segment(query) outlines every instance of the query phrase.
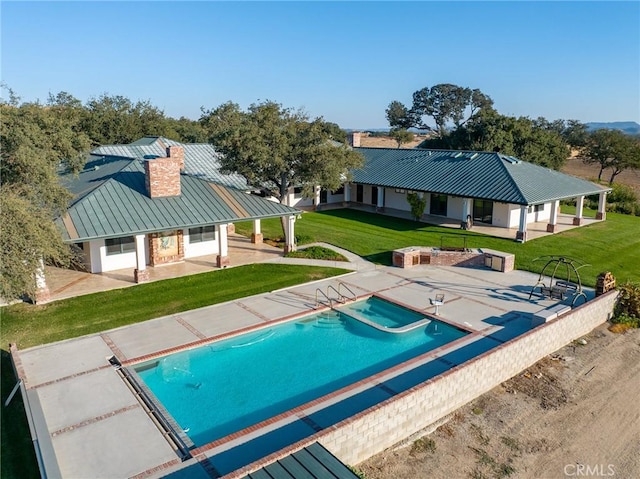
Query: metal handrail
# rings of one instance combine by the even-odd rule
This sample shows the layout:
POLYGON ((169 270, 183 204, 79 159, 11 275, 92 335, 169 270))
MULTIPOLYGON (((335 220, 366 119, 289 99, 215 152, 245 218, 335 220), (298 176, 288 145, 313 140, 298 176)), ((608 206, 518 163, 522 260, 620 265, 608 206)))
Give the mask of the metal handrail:
POLYGON ((315 296, 316 304, 315 308, 317 308, 320 304, 318 297, 318 293, 319 293, 326 298, 329 303, 330 308, 333 309, 332 299, 323 291, 319 288, 317 288, 315 292, 315 296))
POLYGON ((343 303, 344 304, 346 298, 340 294, 340 293, 336 288, 331 285, 330 284, 327 288, 327 297, 332 289, 337 295, 337 301, 339 301, 343 303))
POLYGON ((338 293, 341 297, 355 301, 357 300, 357 296, 345 283, 341 282, 339 282, 338 287, 338 293), (352 296, 352 298, 348 298, 344 295, 340 293, 340 291, 341 287, 344 287, 352 296))

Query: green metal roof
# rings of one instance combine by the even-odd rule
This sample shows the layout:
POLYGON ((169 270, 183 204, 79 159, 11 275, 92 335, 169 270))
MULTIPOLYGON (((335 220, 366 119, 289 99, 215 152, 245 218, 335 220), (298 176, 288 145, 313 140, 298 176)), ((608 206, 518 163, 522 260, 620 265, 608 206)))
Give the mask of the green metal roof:
POLYGON ((308 446, 255 472, 246 475, 243 479, 296 479, 300 478, 313 479, 357 479, 357 476, 346 466, 321 445, 316 442, 308 446))
POLYGON ((200 177, 212 182, 247 191, 248 186, 245 178, 238 174, 224 174, 220 172, 220 155, 211 144, 185 144, 162 137, 145 137, 126 145, 102 145, 92 151, 93 156, 116 156, 134 159, 142 159, 166 156, 166 146, 180 146, 184 148, 185 173, 192 176, 200 177))
POLYGON ((66 214, 55 221, 63 232, 64 239, 69 242, 79 242, 93 239, 125 236, 199 226, 298 214, 298 210, 266 199, 184 174, 181 175, 181 196, 151 199, 146 193, 144 166, 142 160, 126 160, 120 157, 93 157, 77 177, 68 175, 62 180, 76 196, 66 214))
POLYGON ((575 177, 498 153, 450 150, 367 148, 353 148, 364 156, 365 162, 363 168, 352 171, 353 182, 379 186, 444 194, 456 196, 483 199, 507 203, 527 205, 584 195, 596 194, 608 189, 575 177))

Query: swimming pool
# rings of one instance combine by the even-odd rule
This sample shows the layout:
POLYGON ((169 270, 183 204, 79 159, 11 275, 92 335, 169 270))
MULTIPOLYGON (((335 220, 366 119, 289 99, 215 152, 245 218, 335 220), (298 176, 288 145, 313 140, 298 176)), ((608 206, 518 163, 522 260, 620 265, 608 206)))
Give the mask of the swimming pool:
MULTIPOLYGON (((432 319, 402 334, 390 334, 339 311, 329 310, 308 316, 136 365, 135 371, 197 447, 204 445, 314 400, 469 334, 451 325, 432 319)), ((395 320, 403 324, 420 322, 424 315, 393 305, 393 315, 406 314, 409 319, 395 320)), ((357 313, 365 318, 368 314, 364 305, 356 303, 355 308, 362 307, 357 313)))

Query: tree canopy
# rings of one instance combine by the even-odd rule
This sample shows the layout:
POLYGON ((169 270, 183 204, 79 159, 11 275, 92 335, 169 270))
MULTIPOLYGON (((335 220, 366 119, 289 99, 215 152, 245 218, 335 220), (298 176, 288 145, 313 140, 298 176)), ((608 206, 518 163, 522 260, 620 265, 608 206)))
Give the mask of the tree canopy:
POLYGON ((569 148, 562 136, 551 124, 545 123, 544 119, 532 120, 525 117, 513 117, 501 115, 494 110, 484 110, 465 125, 454 130, 445 138, 438 138, 424 141, 420 146, 430 148, 450 148, 464 150, 497 151, 507 155, 512 155, 524 160, 554 169, 560 169, 570 154, 569 148))
POLYGON ((409 143, 413 141, 415 137, 414 133, 411 132, 405 129, 398 128, 390 131, 390 137, 396 141, 399 149, 403 143, 409 143))
POLYGON ((588 164, 598 164, 600 168, 598 179, 600 180, 605 169, 611 169, 612 172, 609 181, 610 185, 614 182, 615 178, 626 169, 640 169, 640 140, 634 137, 625 134, 618 130, 599 129, 593 132, 589 135, 581 152, 584 158, 584 162, 588 164))
POLYGON ((472 89, 452 84, 438 84, 430 88, 425 87, 413 93, 413 103, 410 109, 398 101, 393 101, 386 111, 388 121, 392 128, 407 129, 413 127, 423 130, 435 131, 441 139, 447 135, 447 125, 451 123, 458 129, 482 110, 492 109, 493 103, 492 99, 478 89, 472 89), (426 118, 431 118, 435 123, 435 129, 427 123, 426 118))
POLYGON ((42 260, 62 264, 69 264, 73 257, 52 220, 63 211, 70 197, 68 192, 58 181, 58 171, 62 168, 78 171, 83 165, 82 152, 89 148, 89 137, 78 130, 78 118, 67 111, 68 116, 61 114, 57 107, 45 108, 37 104, 27 103, 19 105, 14 102, 0 102, 0 143, 2 147, 0 163, 0 222, 2 230, 0 237, 0 296, 8 300, 24 294, 32 295, 36 289, 35 277, 42 260))
POLYGON ((0 298, 11 299, 24 295, 33 296, 36 288, 35 277, 43 260, 49 264, 68 265, 75 260, 71 249, 65 244, 53 221, 66 207, 71 196, 58 180, 61 170, 76 172, 82 168, 87 153, 94 145, 114 143, 128 143, 146 135, 165 136, 181 141, 189 142, 206 141, 204 131, 198 122, 183 118, 177 120, 165 117, 163 113, 147 101, 135 103, 125 97, 104 95, 88 101, 86 105, 69 93, 63 92, 49 95, 46 102, 20 102, 20 98, 6 85, 2 85, 6 98, 0 99, 0 226, 0 298))
POLYGON ((223 155, 221 162, 222 171, 226 173, 234 172, 243 175, 253 187, 268 188, 281 202, 285 201, 289 187, 302 187, 305 196, 311 196, 314 185, 319 185, 330 190, 336 190, 346 181, 349 170, 362 165, 362 157, 344 144, 332 143, 333 124, 324 122, 322 118, 310 119, 306 113, 286 108, 276 102, 266 101, 251 105, 244 112, 237 104, 230 102, 221 105, 213 110, 204 111, 200 121, 209 135, 209 139, 223 155))

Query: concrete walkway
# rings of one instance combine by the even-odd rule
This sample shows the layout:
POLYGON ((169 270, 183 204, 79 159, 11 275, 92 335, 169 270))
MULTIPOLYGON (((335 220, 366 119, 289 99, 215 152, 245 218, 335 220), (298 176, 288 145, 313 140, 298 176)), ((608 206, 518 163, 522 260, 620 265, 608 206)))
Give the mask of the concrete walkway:
MULTIPOLYGON (((474 333, 456 345, 461 354, 448 357, 450 361, 466 361, 470 352, 478 354, 530 329, 532 313, 559 302, 547 299, 528 298, 531 287, 536 283, 537 275, 519 271, 502 273, 486 269, 422 266, 406 269, 377 266, 344 252, 349 258, 354 273, 164 317, 125 327, 16 352, 14 357, 29 399, 28 412, 35 426, 48 477, 91 478, 162 477, 187 467, 196 468, 200 477, 215 477, 216 473, 226 473, 255 459, 241 446, 251 440, 271 439, 261 428, 201 452, 183 463, 156 425, 141 402, 107 360, 114 355, 123 362, 137 362, 171 351, 175 351, 250 329, 261 327, 275 320, 300 316, 314 312, 316 289, 327 290, 343 282, 358 295, 376 294, 430 313, 435 312, 428 299, 438 293, 445 294, 445 305, 440 307, 440 317, 474 333)), ((296 416, 301 434, 313 434, 315 430, 296 416)), ((288 416, 270 424, 269 431, 292 422, 288 416)), ((269 258, 273 262, 297 261, 281 258, 269 258)), ((365 383, 351 393, 358 394, 366 387, 365 383)))

